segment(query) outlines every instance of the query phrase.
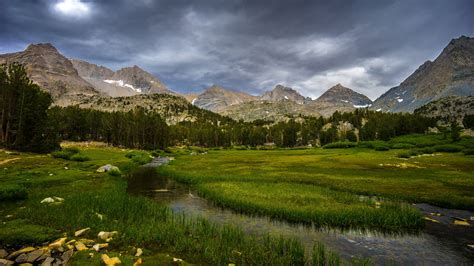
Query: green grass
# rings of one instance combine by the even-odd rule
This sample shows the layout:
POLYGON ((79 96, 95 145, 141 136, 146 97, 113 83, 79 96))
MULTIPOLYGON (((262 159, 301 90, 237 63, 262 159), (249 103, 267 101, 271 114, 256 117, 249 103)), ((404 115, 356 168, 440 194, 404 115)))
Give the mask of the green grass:
MULTIPOLYGON (((45 241, 50 241, 65 233, 72 235, 74 231, 87 227, 92 228, 84 237, 94 239, 99 231, 119 231, 119 236, 111 242, 109 250, 117 252, 127 249, 131 246, 145 248, 144 265, 155 265, 166 262, 170 262, 169 258, 177 257, 193 263, 219 265, 231 263, 242 264, 301 265, 310 260, 301 244, 295 240, 264 236, 246 235, 241 229, 230 226, 217 226, 200 217, 186 217, 181 214, 174 214, 166 207, 159 204, 148 198, 131 196, 126 193, 126 179, 120 176, 94 172, 97 168, 108 163, 118 166, 125 175, 138 165, 135 161, 146 162, 145 158, 149 158, 148 153, 134 150, 131 157, 129 151, 112 148, 87 148, 79 152, 89 157, 91 161, 81 162, 58 159, 47 155, 21 154, 18 159, 2 165, 0 180, 1 187, 17 185, 24 186, 28 193, 28 198, 20 198, 10 201, 0 201, 0 245, 14 245, 39 244, 45 241), (65 201, 60 205, 40 204, 41 199, 51 196, 63 197, 65 201)), ((71 265, 99 265, 98 253, 92 259, 85 254, 80 253, 72 260, 71 265)), ((123 256, 124 265, 132 265, 136 259, 129 255, 123 256)), ((0 162, 10 157, 0 150, 0 162)))
POLYGON ((16 184, 6 184, 0 187, 0 201, 4 201, 19 200, 27 198, 28 194, 24 186, 16 184))
MULTIPOLYGON (((205 156, 180 156, 168 166, 163 167, 158 171, 179 181, 195 185, 199 192, 219 205, 226 206, 238 211, 255 214, 262 214, 292 221, 312 222, 324 226, 371 228, 392 231, 423 227, 422 217, 414 208, 402 202, 413 203, 423 202, 449 208, 474 209, 474 160, 472 156, 466 156, 460 153, 438 153, 431 155, 422 155, 424 150, 402 150, 376 151, 363 148, 349 149, 318 149, 259 151, 245 150, 231 150, 211 151, 205 156), (401 152, 406 153, 410 158, 397 158, 401 152), (375 203, 373 196, 382 198, 381 204, 375 203), (372 197, 365 198, 360 195, 372 197)), ((364 145, 373 147, 385 143, 373 142, 364 145)))

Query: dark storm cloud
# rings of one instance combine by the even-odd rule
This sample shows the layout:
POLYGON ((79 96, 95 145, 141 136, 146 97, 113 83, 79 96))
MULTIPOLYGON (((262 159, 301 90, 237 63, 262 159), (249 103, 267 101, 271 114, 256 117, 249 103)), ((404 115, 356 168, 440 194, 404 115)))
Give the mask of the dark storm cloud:
POLYGON ((473 2, 469 1, 253 1, 223 1, 215 0, 195 1, 165 0, 161 1, 143 0, 98 1, 86 0, 51 0, 23 1, 5 0, 0 2, 0 52, 10 52, 22 49, 29 43, 52 42, 64 55, 83 59, 115 69, 136 64, 155 74, 176 91, 195 91, 211 84, 218 84, 231 88, 256 93, 271 89, 275 84, 280 83, 296 88, 306 95, 317 97, 330 86, 340 83, 375 98, 389 88, 398 84, 426 60, 435 58, 451 39, 464 35, 474 35, 473 2))

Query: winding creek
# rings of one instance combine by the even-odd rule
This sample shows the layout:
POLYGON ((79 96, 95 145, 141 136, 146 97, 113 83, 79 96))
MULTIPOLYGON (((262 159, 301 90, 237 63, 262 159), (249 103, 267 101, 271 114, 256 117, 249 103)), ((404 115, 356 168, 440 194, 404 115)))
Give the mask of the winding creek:
POLYGON ((416 234, 409 234, 389 235, 378 232, 357 231, 357 230, 342 231, 338 229, 322 229, 304 225, 272 220, 265 217, 258 217, 241 214, 215 206, 210 202, 198 196, 196 191, 186 185, 174 181, 157 173, 155 167, 162 163, 158 163, 149 167, 143 167, 134 172, 129 178, 128 193, 146 196, 168 206, 176 212, 182 212, 188 215, 201 216, 217 224, 238 226, 247 233, 273 235, 299 239, 309 251, 316 241, 323 243, 332 250, 338 252, 343 260, 350 261, 352 256, 371 258, 372 263, 382 264, 395 261, 402 264, 419 265, 474 265, 474 252, 468 248, 467 244, 474 244, 474 227, 468 226, 452 225, 452 217, 470 218, 474 213, 468 211, 444 209, 425 204, 416 205, 425 215, 434 212, 443 214, 438 219, 440 223, 427 222, 424 230, 416 234))

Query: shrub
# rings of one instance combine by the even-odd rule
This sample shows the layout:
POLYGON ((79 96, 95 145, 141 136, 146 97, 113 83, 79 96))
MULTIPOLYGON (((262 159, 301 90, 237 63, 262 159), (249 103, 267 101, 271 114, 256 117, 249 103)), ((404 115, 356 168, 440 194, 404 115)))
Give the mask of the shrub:
POLYGON ((109 175, 112 176, 118 177, 122 175, 121 171, 119 169, 115 168, 113 169, 112 169, 109 171, 108 172, 109 175))
POLYGON ((423 154, 431 154, 435 153, 435 150, 433 148, 429 147, 426 147, 420 150, 423 154))
POLYGON ((365 148, 367 148, 374 149, 376 146, 387 145, 386 142, 382 141, 362 141, 358 143, 358 147, 365 148))
POLYGON ((445 152, 452 153, 459 152, 463 149, 462 147, 457 145, 446 144, 444 145, 437 145, 432 148, 437 152, 445 152))
POLYGON ((401 153, 397 155, 397 157, 402 158, 409 158, 412 156, 407 152, 403 152, 405 153, 401 153))
POLYGON ((346 141, 342 142, 335 142, 324 145, 323 148, 327 149, 342 148, 352 148, 357 146, 357 143, 353 142, 346 141))
POLYGON ((62 159, 69 160, 71 156, 71 154, 64 151, 54 151, 56 152, 52 152, 51 154, 54 158, 58 158, 62 159))
POLYGON ((87 156, 82 154, 74 154, 74 155, 70 157, 70 160, 74 161, 81 162, 89 161, 91 159, 87 156))
POLYGON ((71 154, 76 154, 80 152, 79 148, 75 147, 66 147, 68 148, 64 148, 63 151, 71 154))
POLYGON ((24 186, 18 185, 14 184, 16 185, 3 185, 0 189, 0 201, 15 200, 19 200, 27 198, 28 194, 26 189, 24 186))
POLYGON ((375 147, 374 145, 374 150, 377 151, 386 151, 390 150, 390 147, 387 145, 376 145, 375 147))
POLYGON ((392 149, 409 149, 415 147, 415 145, 408 143, 396 143, 391 146, 392 149))
POLYGON ((124 156, 130 159, 134 162, 140 165, 145 164, 151 161, 151 159, 148 153, 140 151, 132 151, 128 153, 124 156))
POLYGON ((463 150, 463 153, 466 155, 474 155, 474 149, 467 149, 463 150))

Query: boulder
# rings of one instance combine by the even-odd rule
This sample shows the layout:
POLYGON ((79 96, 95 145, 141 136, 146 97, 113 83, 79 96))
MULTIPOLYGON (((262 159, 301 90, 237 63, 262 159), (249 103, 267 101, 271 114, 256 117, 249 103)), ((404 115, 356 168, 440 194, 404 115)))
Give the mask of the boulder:
POLYGON ((100 167, 95 171, 100 173, 107 172, 115 170, 119 170, 119 168, 110 164, 106 164, 106 165, 100 167))
POLYGON ((135 255, 137 257, 141 256, 143 253, 142 249, 140 248, 138 248, 135 255))
POLYGON ((74 253, 72 249, 67 251, 62 254, 61 259, 63 263, 63 264, 67 265, 68 262, 73 255, 73 253, 74 253))
POLYGON ((75 247, 77 250, 78 251, 86 250, 87 249, 86 245, 79 241, 78 241, 75 246, 75 247))
POLYGON ((142 264, 142 258, 138 258, 137 261, 132 265, 134 266, 138 266, 142 264))
POLYGON ((15 262, 19 264, 24 263, 26 263, 28 258, 28 255, 24 253, 16 257, 15 262))
POLYGON ((100 249, 108 247, 109 245, 108 243, 104 243, 102 244, 96 244, 92 247, 95 251, 99 252, 100 249))
POLYGON ((36 250, 27 254, 27 258, 26 262, 31 263, 35 262, 37 260, 44 254, 47 252, 47 249, 39 249, 37 250, 36 250))

